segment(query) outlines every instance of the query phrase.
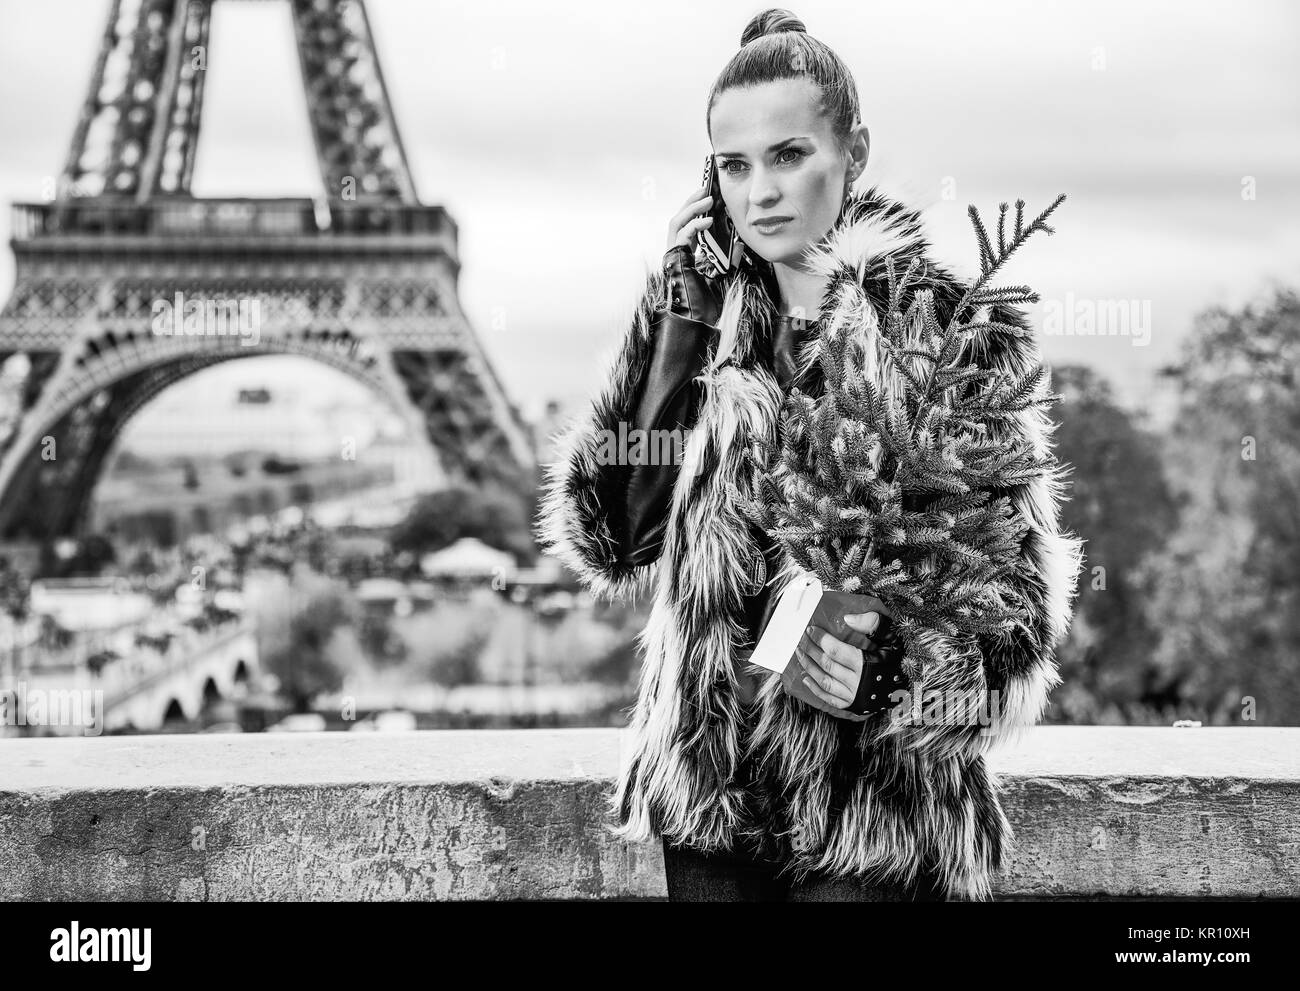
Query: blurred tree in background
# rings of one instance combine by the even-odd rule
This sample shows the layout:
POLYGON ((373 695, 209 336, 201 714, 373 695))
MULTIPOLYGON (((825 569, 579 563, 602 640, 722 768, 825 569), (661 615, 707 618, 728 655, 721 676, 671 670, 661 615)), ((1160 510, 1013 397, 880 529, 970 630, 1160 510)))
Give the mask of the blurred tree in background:
POLYGON ((1232 313, 1217 307, 1200 315, 1178 363, 1164 370, 1177 384, 1181 398, 1177 418, 1164 444, 1169 474, 1181 501, 1181 524, 1162 557, 1153 565, 1159 577, 1150 615, 1164 633, 1154 659, 1159 669, 1180 683, 1182 698, 1194 700, 1212 723, 1235 723, 1256 718, 1262 725, 1300 724, 1300 439, 1300 407, 1295 380, 1300 362, 1300 298, 1294 290, 1276 289, 1268 301, 1232 313))
POLYGON ((1085 561, 1071 634, 1058 650, 1064 682, 1054 695, 1047 721, 1078 723, 1164 723, 1186 717, 1213 724, 1300 724, 1300 404, 1296 394, 1296 370, 1300 365, 1300 299, 1294 290, 1276 289, 1267 301, 1232 312, 1217 307, 1199 315, 1178 362, 1162 371, 1178 388, 1178 413, 1168 432, 1153 434, 1114 403, 1108 386, 1094 371, 1072 365, 1053 370, 1053 388, 1064 397, 1058 409, 1057 455, 1073 467, 1061 523, 1085 539, 1085 561))
POLYGON ((1087 724, 1129 722, 1148 698, 1156 673, 1151 658, 1159 637, 1146 609, 1159 578, 1142 568, 1151 555, 1163 547, 1176 523, 1175 503, 1163 473, 1160 438, 1139 426, 1130 413, 1116 404, 1109 385, 1095 371, 1078 365, 1053 369, 1053 389, 1064 397, 1057 414, 1061 422, 1055 435, 1058 457, 1071 465, 1069 499, 1062 507, 1062 525, 1085 539, 1085 568, 1080 574, 1076 615, 1071 634, 1059 653, 1063 683, 1054 695, 1048 720, 1087 724))
POLYGON ((498 619, 499 605, 490 601, 486 603, 439 603, 433 610, 413 616, 401 623, 398 629, 404 644, 404 657, 416 672, 434 683, 448 688, 477 683, 483 680, 479 661, 498 619))
POLYGON ((76 539, 48 540, 43 542, 40 551, 40 561, 36 577, 57 579, 100 575, 106 567, 116 562, 116 549, 111 539, 101 533, 89 533, 76 539))
POLYGON ((421 554, 441 549, 464 537, 474 537, 495 548, 513 554, 523 563, 532 563, 538 555, 531 529, 532 515, 535 511, 535 496, 525 500, 517 494, 493 487, 475 489, 458 487, 431 493, 418 500, 406 519, 392 529, 389 539, 394 554, 405 551, 421 554))
POLYGON ((24 573, 11 565, 8 557, 0 555, 0 613, 14 621, 20 621, 26 619, 30 611, 30 581, 24 573))
POLYGON ((317 695, 339 689, 359 650, 354 631, 361 614, 346 585, 302 567, 294 570, 292 583, 275 590, 265 589, 255 604, 260 655, 264 669, 278 678, 280 694, 292 703, 294 712, 306 712, 317 695))

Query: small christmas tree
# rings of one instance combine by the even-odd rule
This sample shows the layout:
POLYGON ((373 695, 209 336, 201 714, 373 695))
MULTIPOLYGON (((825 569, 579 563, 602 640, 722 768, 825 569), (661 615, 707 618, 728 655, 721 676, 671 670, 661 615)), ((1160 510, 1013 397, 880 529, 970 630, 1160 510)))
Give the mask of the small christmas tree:
POLYGON ((991 307, 1037 302, 1038 296, 1027 287, 989 288, 990 280, 1035 230, 1054 231, 1044 222, 1065 198, 1063 194, 1027 227, 1023 222, 1023 201, 1017 201, 1011 241, 1006 240, 1007 203, 1001 203, 996 251, 975 206, 968 208, 980 247, 981 275, 960 299, 945 327, 937 318, 932 290, 915 287, 923 274, 919 257, 900 276, 890 258, 888 311, 882 326, 869 305, 849 320, 828 321, 822 330, 820 361, 826 390, 815 399, 793 388, 783 407, 780 450, 760 441, 751 457, 751 496, 737 496, 746 514, 779 541, 799 567, 815 574, 826 588, 875 595, 889 608, 906 649, 904 668, 917 691, 930 664, 941 664, 954 644, 971 644, 976 636, 1004 636, 1027 617, 1009 579, 1026 567, 1019 550, 1028 526, 1006 497, 992 494, 1030 480, 1052 464, 1049 457, 1038 457, 1021 434, 1004 426, 1026 409, 1055 402, 1059 395, 1037 395, 1047 371, 1038 363, 1021 376, 968 363, 969 343, 979 335, 1024 333, 1020 328, 986 319, 991 307))

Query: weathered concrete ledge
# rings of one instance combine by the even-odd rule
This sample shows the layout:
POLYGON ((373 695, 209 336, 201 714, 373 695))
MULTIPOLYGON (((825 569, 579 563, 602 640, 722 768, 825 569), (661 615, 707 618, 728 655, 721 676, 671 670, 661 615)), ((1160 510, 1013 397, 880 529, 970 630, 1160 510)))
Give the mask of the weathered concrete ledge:
MULTIPOLYGON (((0 900, 226 900, 664 898, 662 855, 657 845, 631 846, 613 841, 602 826, 603 794, 616 773, 621 731, 614 729, 142 736, 0 741, 0 900)), ((1012 864, 994 887, 998 898, 1123 897, 1300 898, 1300 728, 1039 727, 989 759, 1004 787, 1004 806, 1018 836, 1012 864)))

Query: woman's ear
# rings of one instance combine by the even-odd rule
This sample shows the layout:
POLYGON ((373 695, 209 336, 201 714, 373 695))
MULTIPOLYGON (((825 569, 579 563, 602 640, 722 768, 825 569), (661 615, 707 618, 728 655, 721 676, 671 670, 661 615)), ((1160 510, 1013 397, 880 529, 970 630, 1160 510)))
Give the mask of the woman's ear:
POLYGON ((851 136, 848 150, 850 159, 847 175, 849 184, 855 181, 865 170, 869 156, 870 146, 869 128, 860 122, 855 128, 851 136))

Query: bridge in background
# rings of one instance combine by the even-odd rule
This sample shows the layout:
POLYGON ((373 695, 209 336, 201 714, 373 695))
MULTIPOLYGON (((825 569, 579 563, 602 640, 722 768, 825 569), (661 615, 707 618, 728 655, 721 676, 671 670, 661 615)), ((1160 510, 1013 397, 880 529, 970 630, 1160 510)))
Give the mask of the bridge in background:
POLYGON ((248 690, 259 666, 254 626, 238 612, 202 606, 198 601, 156 605, 149 596, 125 590, 126 579, 41 580, 33 585, 33 615, 23 625, 4 624, 5 642, 0 642, 0 691, 4 692, 5 709, 0 712, 0 735, 83 735, 90 723, 89 705, 98 713, 97 732, 157 730, 172 722, 193 720, 215 700, 240 696, 248 690))

